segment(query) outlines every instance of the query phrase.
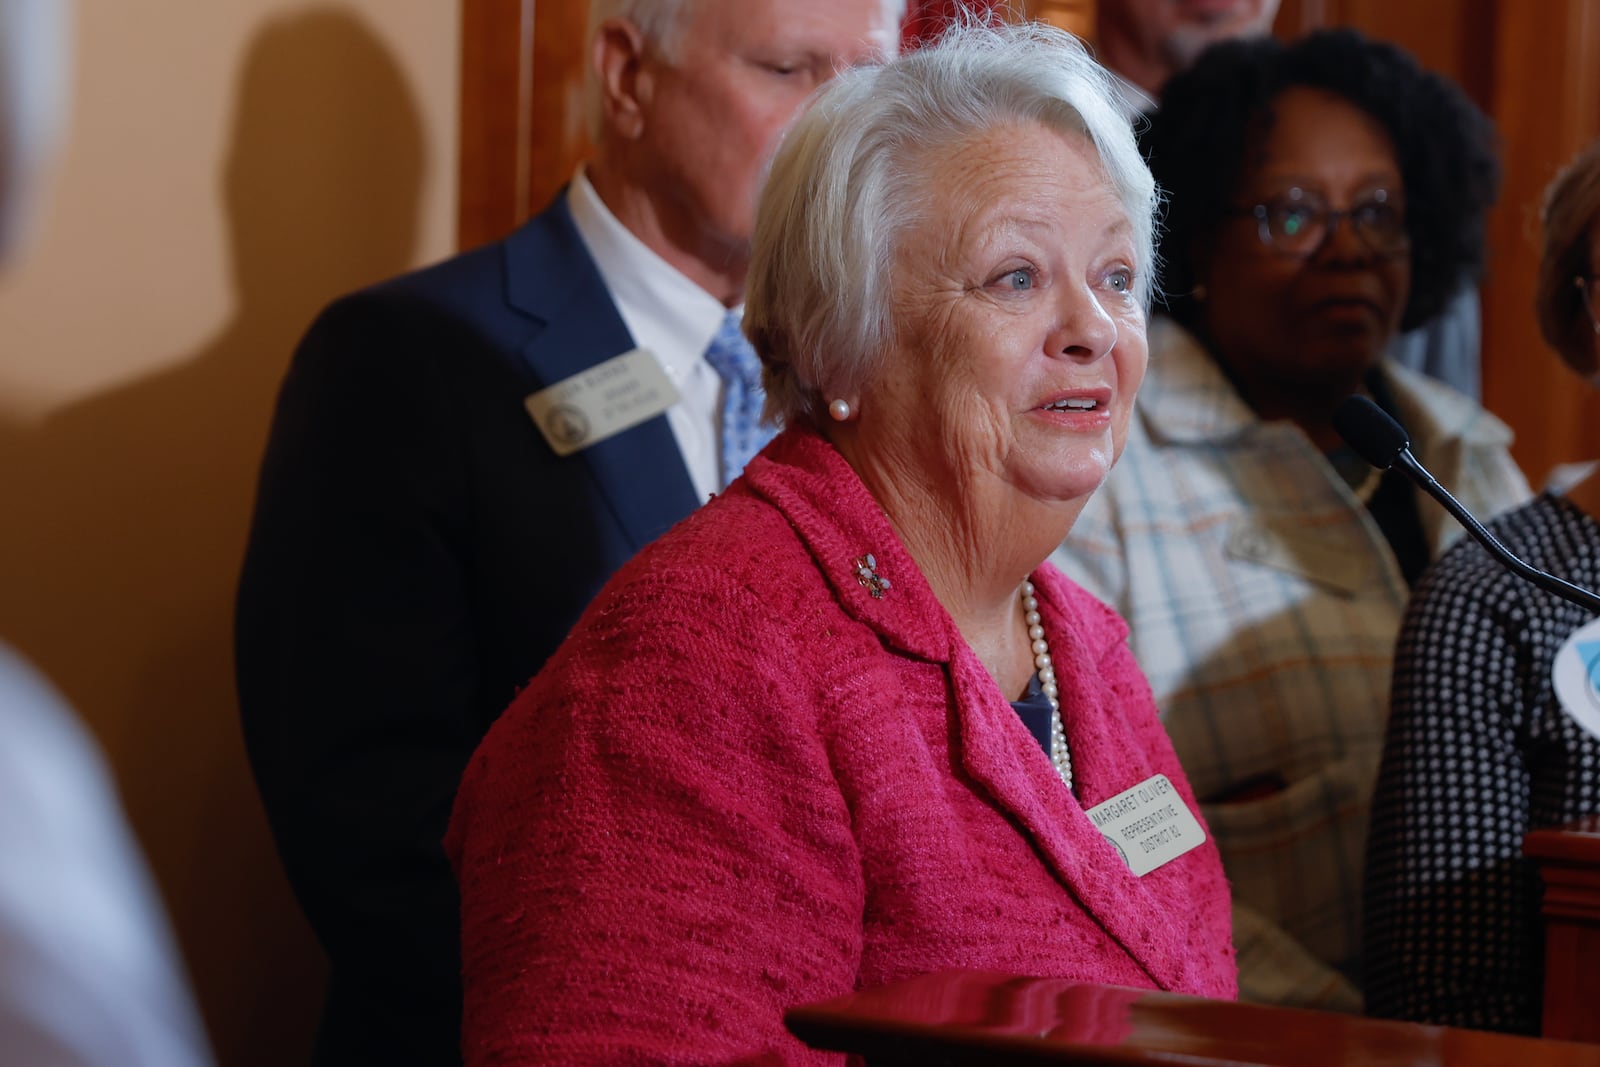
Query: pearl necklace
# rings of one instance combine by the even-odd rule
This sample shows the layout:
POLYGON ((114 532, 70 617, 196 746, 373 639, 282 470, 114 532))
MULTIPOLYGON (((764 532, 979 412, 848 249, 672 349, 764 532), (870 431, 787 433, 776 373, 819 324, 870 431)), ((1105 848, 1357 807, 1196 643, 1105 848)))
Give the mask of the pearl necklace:
POLYGON ((1051 730, 1050 759, 1062 781, 1070 791, 1073 783, 1072 763, 1060 711, 1059 690, 1047 640, 1042 627, 1034 585, 1025 579, 1021 588, 1021 599, 1036 669, 1039 676, 1041 688, 1051 707, 1051 730))

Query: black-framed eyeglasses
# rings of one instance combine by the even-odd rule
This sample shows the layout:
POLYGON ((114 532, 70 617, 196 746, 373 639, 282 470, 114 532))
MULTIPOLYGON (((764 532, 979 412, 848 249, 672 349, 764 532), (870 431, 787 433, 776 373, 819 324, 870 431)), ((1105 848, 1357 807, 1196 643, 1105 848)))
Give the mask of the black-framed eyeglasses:
POLYGON ((1253 217, 1257 220, 1258 236, 1263 244, 1280 254, 1300 258, 1311 256, 1320 248, 1342 221, 1347 220, 1352 231, 1373 253, 1386 257, 1396 256, 1409 250, 1410 242, 1403 205, 1384 190, 1377 190, 1347 209, 1334 210, 1319 193, 1293 188, 1280 195, 1247 208, 1237 208, 1231 214, 1253 217))
POLYGON ((1597 333, 1600 333, 1600 276, 1580 274, 1573 279, 1574 284, 1578 289, 1581 295, 1582 302, 1597 333))

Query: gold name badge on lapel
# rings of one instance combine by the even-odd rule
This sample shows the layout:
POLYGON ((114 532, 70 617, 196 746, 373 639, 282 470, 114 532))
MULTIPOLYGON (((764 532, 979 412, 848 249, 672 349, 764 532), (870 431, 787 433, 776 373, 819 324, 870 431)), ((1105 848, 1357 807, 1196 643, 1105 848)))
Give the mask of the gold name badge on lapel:
POLYGON ((605 440, 662 413, 679 401, 679 392, 652 354, 640 347, 596 365, 525 398, 525 407, 548 444, 559 456, 566 456, 605 440))
POLYGON ((1166 775, 1158 774, 1091 809, 1087 813, 1098 829, 1114 846, 1134 875, 1142 876, 1197 847, 1206 840, 1206 832, 1166 775))

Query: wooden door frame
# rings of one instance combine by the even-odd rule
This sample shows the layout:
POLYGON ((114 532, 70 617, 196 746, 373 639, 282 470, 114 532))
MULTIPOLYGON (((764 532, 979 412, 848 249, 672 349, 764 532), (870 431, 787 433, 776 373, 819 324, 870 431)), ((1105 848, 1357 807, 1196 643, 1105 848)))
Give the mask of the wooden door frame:
POLYGON ((587 5, 583 0, 538 3, 534 0, 462 0, 462 58, 459 124, 457 242, 459 248, 472 247, 507 234, 547 203, 566 181, 587 150, 582 111, 583 47, 587 5))

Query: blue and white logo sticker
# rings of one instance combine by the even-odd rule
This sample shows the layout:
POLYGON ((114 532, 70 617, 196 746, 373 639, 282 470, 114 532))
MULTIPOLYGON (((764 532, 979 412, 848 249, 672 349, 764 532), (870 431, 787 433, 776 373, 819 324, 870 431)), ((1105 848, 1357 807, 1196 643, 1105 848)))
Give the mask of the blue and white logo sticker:
POLYGON ((1575 722, 1592 735, 1600 739, 1600 618, 1578 629, 1566 641, 1556 655, 1552 669, 1552 682, 1558 701, 1575 722))

